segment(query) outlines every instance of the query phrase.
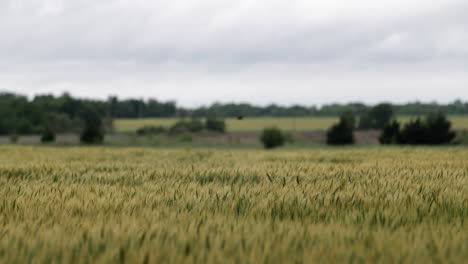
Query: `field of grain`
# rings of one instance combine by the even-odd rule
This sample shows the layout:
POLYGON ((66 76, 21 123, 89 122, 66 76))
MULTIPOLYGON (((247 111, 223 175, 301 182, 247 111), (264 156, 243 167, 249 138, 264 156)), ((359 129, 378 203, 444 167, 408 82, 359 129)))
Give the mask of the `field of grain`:
MULTIPOLYGON (((229 132, 257 132, 262 130, 267 127, 275 126, 288 131, 314 131, 325 130, 334 123, 338 121, 338 118, 301 118, 246 118, 242 120, 238 120, 235 118, 230 118, 226 119, 226 127, 229 132)), ((117 132, 132 132, 141 127, 148 125, 152 125, 168 127, 179 120, 175 118, 150 118, 146 119, 118 119, 114 121, 114 125, 117 132)))
POLYGON ((0 150, 0 263, 465 263, 468 258, 468 150, 455 148, 358 148, 344 149, 325 148, 312 151, 194 150, 188 149, 168 150, 128 148, 83 147, 69 148, 2 146, 0 150))
MULTIPOLYGON (((323 131, 327 129, 332 125, 338 121, 338 118, 328 117, 316 117, 312 118, 302 117, 296 118, 246 118, 240 121, 234 118, 230 118, 226 119, 227 130, 230 132, 257 132, 267 127, 275 126, 287 131, 323 131)), ((146 125, 151 125, 169 127, 179 120, 175 118, 149 118, 147 119, 118 119, 114 121, 115 128, 117 132, 133 132, 146 125)), ((468 116, 451 116, 450 119, 452 121, 454 129, 461 130, 468 129, 468 116)), ((398 120, 405 122, 409 121, 412 117, 399 117, 398 120)))

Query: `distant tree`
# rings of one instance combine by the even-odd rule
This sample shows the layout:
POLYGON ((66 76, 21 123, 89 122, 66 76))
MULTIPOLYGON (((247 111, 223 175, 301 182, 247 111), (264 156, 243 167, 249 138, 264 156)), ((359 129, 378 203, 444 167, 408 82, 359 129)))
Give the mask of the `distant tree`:
POLYGON ((183 134, 190 133, 190 130, 188 126, 187 125, 186 121, 180 120, 171 126, 168 131, 169 135, 178 135, 183 134))
POLYGON ((426 118, 427 132, 428 130, 427 140, 429 144, 433 144, 438 145, 443 144, 447 144, 453 141, 456 136, 455 132, 451 130, 451 122, 447 119, 445 115, 440 112, 430 113, 426 118))
POLYGON ((381 136, 380 134, 379 140, 381 144, 395 144, 399 142, 400 134, 400 125, 397 120, 393 120, 393 121, 386 125, 383 130, 381 136))
POLYGON ((270 149, 278 147, 284 145, 284 144, 286 140, 285 136, 281 130, 275 127, 271 127, 273 128, 268 128, 264 129, 261 135, 260 139, 262 143, 266 149, 270 149))
POLYGON ((400 124, 395 120, 384 128, 382 135, 379 139, 382 144, 394 144, 427 145, 432 145, 449 144, 455 139, 456 133, 451 130, 451 123, 442 113, 438 112, 426 115, 428 116, 423 121, 420 117, 405 124, 403 128, 400 131, 400 124))
POLYGON ((355 115, 353 111, 345 111, 345 112, 341 114, 341 118, 346 122, 348 126, 352 127, 352 129, 355 129, 356 123, 356 119, 355 115))
POLYGON ((19 135, 16 133, 14 132, 10 134, 10 142, 13 143, 17 143, 19 140, 19 135))
POLYGON ((361 118, 359 126, 360 129, 383 129, 392 119, 394 114, 392 105, 385 103, 383 104, 379 104, 373 107, 364 115, 361 118))
POLYGON ((56 138, 56 135, 52 129, 48 128, 45 128, 41 135, 41 142, 45 143, 54 142, 56 138))
POLYGON ((205 127, 203 123, 200 119, 194 118, 192 118, 192 119, 188 121, 182 120, 179 121, 173 125, 169 128, 169 134, 172 135, 190 133, 197 133, 203 131, 204 127, 205 127))
POLYGON ((84 122, 84 128, 80 136, 80 142, 90 144, 97 143, 101 143, 104 138, 103 125, 102 118, 97 111, 90 106, 85 106, 82 110, 80 114, 82 119, 84 122))
POLYGON ((359 121, 358 128, 362 130, 367 130, 372 129, 373 125, 373 121, 371 117, 370 117, 368 113, 364 114, 365 115, 360 116, 359 121))
POLYGON ((219 118, 213 117, 208 117, 205 122, 205 127, 208 131, 212 131, 217 132, 224 133, 226 128, 226 125, 224 120, 219 118))
POLYGON ((167 130, 165 127, 161 126, 145 126, 140 128, 136 130, 137 135, 141 136, 150 135, 162 134, 167 132, 167 130))
POLYGON ((420 119, 422 118, 417 118, 417 119, 409 121, 410 122, 406 123, 400 133, 400 136, 398 142, 400 144, 407 144, 414 145, 427 144, 428 129, 426 125, 423 120, 420 119))
POLYGON ((190 132, 195 133, 203 131, 205 126, 201 120, 196 118, 192 118, 190 121, 186 121, 186 125, 188 128, 190 132))
POLYGON ((355 141, 353 131, 354 133, 354 128, 352 124, 350 124, 348 119, 346 115, 342 115, 338 124, 333 125, 327 132, 327 144, 332 145, 344 145, 353 144, 355 141))

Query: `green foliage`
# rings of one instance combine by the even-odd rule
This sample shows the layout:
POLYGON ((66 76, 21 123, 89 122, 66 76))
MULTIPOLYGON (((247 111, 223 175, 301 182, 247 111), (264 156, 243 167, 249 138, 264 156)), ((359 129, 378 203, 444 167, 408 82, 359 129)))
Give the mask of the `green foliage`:
POLYGON ((193 141, 193 138, 191 134, 190 133, 187 133, 180 135, 178 139, 181 142, 186 142, 184 143, 191 142, 193 141))
POLYGON ((96 114, 95 118, 102 120, 105 114, 105 103, 97 101, 76 99, 67 94, 57 97, 46 95, 37 96, 32 100, 28 100, 26 97, 8 93, 0 93, 0 134, 7 135, 7 134, 16 133, 20 135, 35 134, 40 134, 46 129, 51 129, 56 133, 75 132, 83 130, 84 124, 90 120, 85 120, 86 116, 81 114, 83 108, 93 108, 96 114))
POLYGON ((167 130, 165 127, 161 126, 145 126, 140 128, 136 130, 137 135, 141 136, 152 135, 163 134, 167 132, 167 130))
POLYGON ((79 114, 81 118, 84 122, 85 127, 80 136, 80 141, 83 143, 90 144, 101 143, 104 139, 104 133, 103 122, 97 110, 91 106, 86 107, 82 108, 79 114))
POLYGON ((454 144, 464 145, 464 146, 468 145, 468 132, 467 130, 463 130, 463 131, 458 132, 455 139, 453 140, 454 144))
POLYGON ((443 144, 447 144, 453 141, 456 136, 455 132, 451 130, 451 122, 447 119, 445 115, 439 112, 437 113, 432 113, 427 116, 426 121, 427 128, 428 130, 427 141, 430 144, 434 144, 438 145, 443 144))
POLYGON ((80 136, 80 140, 82 143, 89 144, 95 144, 100 143, 104 140, 104 136, 101 130, 98 128, 94 126, 86 126, 80 136))
POLYGON ((217 118, 213 117, 209 117, 205 122, 205 126, 206 130, 211 131, 217 132, 224 133, 226 129, 226 125, 224 120, 222 119, 217 118))
POLYGON ((281 130, 275 127, 271 127, 273 128, 268 128, 264 129, 261 135, 260 139, 263 145, 266 149, 270 149, 282 146, 285 142, 286 140, 285 136, 281 130))
POLYGON ((355 121, 347 114, 343 114, 340 118, 339 123, 332 126, 327 132, 327 138, 326 143, 330 145, 343 145, 354 144, 355 141, 354 136, 354 125, 349 120, 355 121))
POLYGON ((425 120, 418 118, 409 122, 404 125, 403 129, 400 130, 400 126, 398 122, 394 121, 385 128, 380 138, 380 142, 383 144, 393 144, 397 143, 399 144, 422 145, 436 145, 449 144, 455 139, 456 133, 451 130, 451 122, 441 113, 432 113, 427 116, 425 120))
POLYGON ((379 138, 379 142, 382 144, 395 144, 399 142, 400 132, 400 125, 397 120, 393 120, 393 121, 386 125, 383 130, 381 135, 379 138))
POLYGON ((19 135, 15 133, 12 133, 10 136, 10 142, 13 143, 17 143, 19 139, 19 135))
POLYGON ((52 129, 46 129, 42 132, 41 137, 41 142, 45 143, 54 142, 56 138, 56 135, 52 129))
POLYGON ((341 118, 347 123, 347 125, 353 129, 355 129, 356 123, 356 118, 354 112, 350 111, 345 111, 345 112, 341 114, 341 118))
POLYGON ((385 104, 379 104, 373 107, 364 115, 361 118, 359 126, 360 129, 382 129, 392 120, 394 113, 392 104, 383 103, 385 104))
POLYGON ((417 119, 411 121, 405 124, 403 128, 400 132, 398 138, 398 143, 401 144, 406 144, 417 145, 428 144, 427 139, 429 131, 427 126, 421 118, 417 118, 417 119))
POLYGON ((194 118, 189 121, 181 120, 176 123, 169 128, 169 134, 171 135, 175 135, 187 133, 195 133, 203 131, 204 127, 204 125, 202 121, 198 119, 194 118))

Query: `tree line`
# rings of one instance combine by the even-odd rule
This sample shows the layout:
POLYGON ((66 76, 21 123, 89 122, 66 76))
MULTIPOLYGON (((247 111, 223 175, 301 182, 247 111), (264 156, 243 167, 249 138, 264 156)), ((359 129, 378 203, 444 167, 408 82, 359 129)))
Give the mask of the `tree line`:
MULTIPOLYGON (((452 124, 447 118, 445 114, 439 111, 431 111, 426 114, 424 118, 418 117, 404 124, 396 120, 394 108, 391 104, 378 104, 359 116, 352 111, 346 111, 341 114, 338 123, 332 125, 326 132, 326 143, 329 145, 351 145, 355 143, 355 138, 354 133, 356 129, 365 130, 380 130, 379 142, 384 145, 394 144, 405 145, 444 145, 454 143, 457 134, 452 128, 452 124)), ((275 127, 263 129, 260 139, 266 149, 278 147, 284 145, 286 141, 286 133, 275 127)))
MULTIPOLYGON (((98 141, 102 139, 104 133, 112 128, 112 120, 116 118, 178 117, 182 118, 187 117, 194 119, 212 117, 207 124, 203 124, 206 130, 223 131, 224 127, 218 119, 229 117, 259 117, 263 116, 274 117, 301 116, 341 116, 352 129, 376 129, 383 130, 396 115, 412 115, 417 116, 433 112, 457 115, 468 114, 468 104, 458 100, 449 104, 422 103, 396 104, 381 104, 374 106, 370 106, 360 103, 338 104, 331 104, 320 107, 312 106, 285 106, 271 105, 263 107, 249 104, 224 104, 216 103, 208 107, 200 107, 192 109, 177 106, 173 101, 162 102, 155 99, 126 99, 122 100, 114 96, 104 100, 98 100, 74 98, 68 92, 59 96, 47 95, 38 95, 32 98, 12 93, 0 93, 0 135, 42 134, 45 140, 52 138, 52 134, 59 133, 80 133, 83 141, 98 141)), ((199 122, 180 122, 172 130, 177 131, 191 131, 200 127, 199 122)), ((343 129, 343 124, 338 124, 343 129)), ((424 123, 421 119, 418 123, 424 123)))
POLYGON ((327 144, 334 145, 355 144, 354 131, 357 127, 361 129, 371 129, 380 130, 381 134, 378 141, 382 144, 419 145, 440 145, 452 143, 456 136, 456 132, 452 130, 452 124, 447 118, 445 114, 439 111, 432 111, 427 113, 424 118, 418 117, 404 124, 396 120, 394 116, 393 106, 389 104, 379 104, 370 109, 367 113, 359 117, 359 123, 353 112, 343 112, 338 123, 333 125, 327 132, 327 144))
POLYGON ((81 141, 88 143, 99 142, 103 140, 104 134, 111 126, 111 119, 106 117, 106 104, 98 100, 87 100, 74 98, 66 93, 58 97, 50 95, 42 95, 36 96, 31 100, 24 96, 11 93, 0 93, 0 135, 11 135, 13 142, 18 135, 41 134, 43 141, 54 141, 56 133, 79 133, 81 141))

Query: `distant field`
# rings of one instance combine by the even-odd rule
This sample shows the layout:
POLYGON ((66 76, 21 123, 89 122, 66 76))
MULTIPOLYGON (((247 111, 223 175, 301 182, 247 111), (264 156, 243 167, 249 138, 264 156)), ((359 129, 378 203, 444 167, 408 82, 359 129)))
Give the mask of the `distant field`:
POLYGON ((0 263, 273 263, 465 263, 468 258, 468 149, 406 148, 317 149, 313 151, 190 150, 88 147, 66 148, 6 146, 0 149, 0 263))
MULTIPOLYGON (((246 118, 240 121, 232 118, 226 120, 228 132, 253 132, 260 131, 266 127, 275 126, 287 131, 322 131, 328 129, 333 123, 337 122, 338 118, 328 117, 323 118, 317 117, 310 118, 304 117, 298 118, 246 118)), ((175 123, 179 119, 173 118, 149 118, 147 119, 117 119, 115 122, 115 127, 117 132, 132 132, 141 127, 148 125, 156 125, 168 127, 175 123)), ((452 120, 455 129, 468 129, 468 116, 453 116, 449 118, 452 120)), ((406 121, 410 120, 410 117, 400 117, 399 120, 406 121)))
MULTIPOLYGON (((307 131, 324 130, 338 120, 337 118, 304 118, 246 118, 242 120, 238 120, 233 118, 226 119, 226 123, 228 131, 233 132, 251 132, 260 131, 266 127, 276 126, 287 131, 307 131)), ((179 119, 173 118, 151 118, 147 119, 119 119, 115 121, 115 127, 117 132, 131 132, 146 125, 158 125, 168 127, 175 123, 179 119)))

